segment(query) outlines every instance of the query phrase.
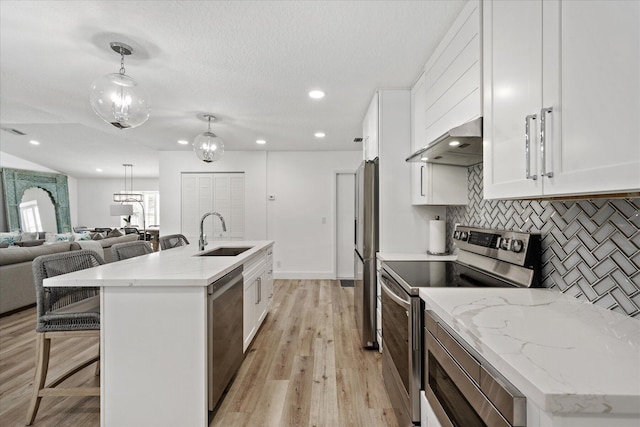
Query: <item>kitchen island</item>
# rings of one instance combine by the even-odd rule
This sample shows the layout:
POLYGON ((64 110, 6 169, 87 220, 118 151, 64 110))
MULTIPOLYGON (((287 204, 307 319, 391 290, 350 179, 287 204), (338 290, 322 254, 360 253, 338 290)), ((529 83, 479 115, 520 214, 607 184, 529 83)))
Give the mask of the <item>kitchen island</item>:
POLYGON ((208 426, 207 377, 207 287, 227 273, 257 257, 267 257, 274 241, 217 241, 209 244, 202 253, 209 252, 219 247, 251 247, 237 256, 197 256, 200 252, 195 244, 158 252, 44 280, 44 286, 84 286, 101 288, 101 335, 100 339, 101 373, 101 426, 208 426))
POLYGON ((527 397, 527 425, 543 427, 634 427, 640 424, 640 321, 579 300, 556 291, 546 289, 464 288, 464 289, 424 288, 419 291, 427 309, 436 314, 474 350, 527 397))

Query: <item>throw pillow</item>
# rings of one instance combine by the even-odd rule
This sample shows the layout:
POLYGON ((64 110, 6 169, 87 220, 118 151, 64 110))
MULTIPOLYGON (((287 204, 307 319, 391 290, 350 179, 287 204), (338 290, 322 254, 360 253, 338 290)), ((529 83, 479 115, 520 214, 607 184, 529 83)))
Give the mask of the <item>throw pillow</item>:
POLYGON ((0 244, 0 248, 7 248, 9 247, 9 243, 7 242, 3 242, 1 243, 0 244))
POLYGON ((49 232, 45 234, 45 242, 51 243, 54 242, 62 242, 66 241, 68 242, 73 241, 73 234, 71 233, 49 233, 49 232))
POLYGON ((106 237, 108 238, 113 237, 119 237, 123 235, 117 228, 114 228, 108 233, 106 237))
POLYGON ((75 241, 88 240, 92 240, 91 237, 91 236, 88 232, 86 233, 73 233, 73 240, 75 241))
POLYGON ((93 233, 92 238, 92 240, 100 240, 104 239, 104 237, 102 233, 93 233))
POLYGON ((27 241, 36 240, 38 237, 38 232, 22 232, 21 234, 20 241, 27 241))
POLYGON ((8 243, 8 246, 13 246, 14 242, 19 241, 21 236, 21 232, 4 232, 0 233, 0 243, 8 243))

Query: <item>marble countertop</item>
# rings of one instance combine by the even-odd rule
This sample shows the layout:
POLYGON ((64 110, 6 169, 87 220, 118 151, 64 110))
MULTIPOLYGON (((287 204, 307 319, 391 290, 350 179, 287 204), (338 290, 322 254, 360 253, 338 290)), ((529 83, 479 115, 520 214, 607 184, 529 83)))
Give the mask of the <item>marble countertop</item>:
POLYGON ((500 288, 470 289, 422 288, 419 293, 425 305, 441 318, 473 348, 540 408, 550 413, 565 413, 640 414, 640 321, 579 300, 556 291, 545 289, 504 289, 500 288))
POLYGON ((238 256, 197 256, 199 252, 197 244, 192 244, 120 261, 47 279, 43 281, 44 286, 88 286, 111 287, 154 286, 184 286, 201 287, 206 286, 242 264, 262 250, 274 244, 274 241, 215 241, 208 244, 203 252, 207 252, 220 247, 252 247, 238 256))
POLYGON ((376 254, 378 260, 383 261, 451 261, 456 259, 458 257, 455 255, 432 255, 425 253, 399 253, 379 252, 376 254))

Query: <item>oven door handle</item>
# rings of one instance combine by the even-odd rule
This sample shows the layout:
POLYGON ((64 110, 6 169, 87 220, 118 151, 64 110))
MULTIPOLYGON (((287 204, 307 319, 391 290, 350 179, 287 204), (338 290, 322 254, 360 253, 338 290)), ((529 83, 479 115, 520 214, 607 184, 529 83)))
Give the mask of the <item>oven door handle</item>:
MULTIPOLYGON (((435 359, 451 379, 461 393, 474 409, 478 415, 487 425, 499 427, 512 427, 512 424, 507 421, 493 405, 489 399, 481 392, 479 388, 456 362, 455 360, 435 338, 430 334, 426 334, 427 341, 426 346, 428 352, 432 354, 435 359)), ((440 407, 440 403, 434 393, 429 384, 426 385, 432 393, 427 393, 427 398, 433 406, 440 407)), ((526 424, 526 421, 522 424, 516 422, 515 426, 522 426, 526 424)), ((439 419, 445 425, 446 421, 439 419)), ((447 419, 446 415, 442 414, 447 419)))
POLYGON ((406 300, 400 297, 388 284, 388 280, 383 275, 381 278, 381 287, 382 291, 386 294, 397 304, 403 307, 408 311, 410 310, 411 304, 410 300, 406 300))

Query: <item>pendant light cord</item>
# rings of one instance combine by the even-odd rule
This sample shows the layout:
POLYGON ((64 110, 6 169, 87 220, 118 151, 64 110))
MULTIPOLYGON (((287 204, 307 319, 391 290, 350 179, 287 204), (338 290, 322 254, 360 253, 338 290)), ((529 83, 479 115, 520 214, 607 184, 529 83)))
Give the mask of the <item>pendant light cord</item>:
POLYGON ((124 179, 125 183, 124 193, 128 196, 128 195, 133 193, 133 165, 131 164, 123 164, 125 171, 124 179), (130 187, 128 191, 127 189, 127 171, 130 167, 130 174, 129 181, 130 187))
POLYGON ((122 47, 120 47, 121 61, 121 67, 119 71, 120 75, 125 75, 124 58, 124 51, 122 47))

